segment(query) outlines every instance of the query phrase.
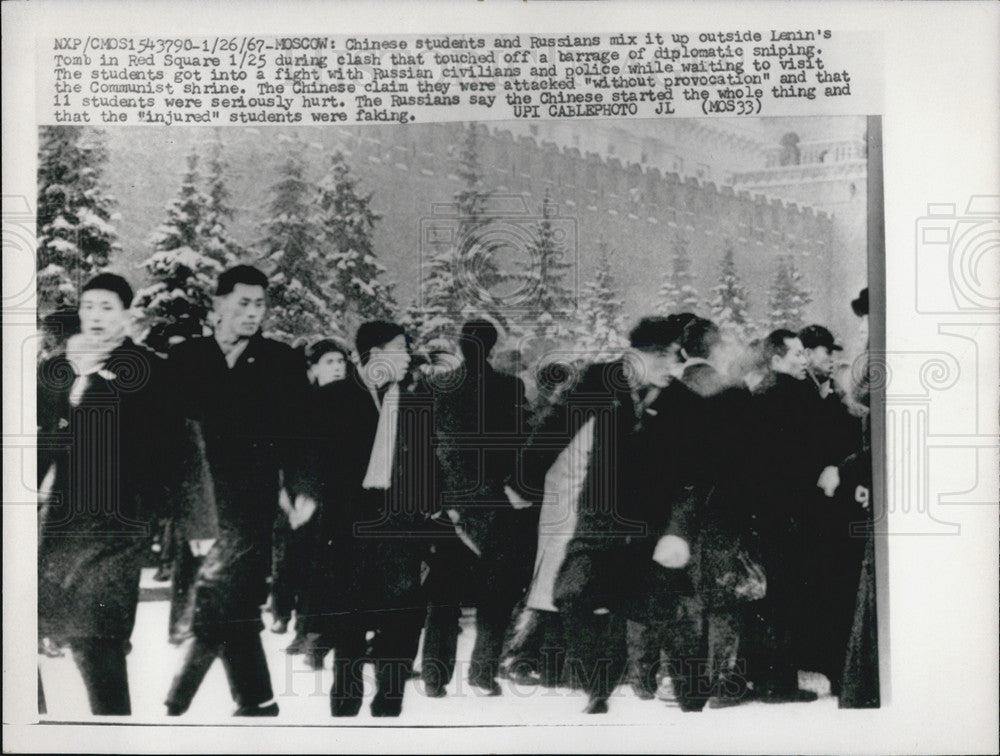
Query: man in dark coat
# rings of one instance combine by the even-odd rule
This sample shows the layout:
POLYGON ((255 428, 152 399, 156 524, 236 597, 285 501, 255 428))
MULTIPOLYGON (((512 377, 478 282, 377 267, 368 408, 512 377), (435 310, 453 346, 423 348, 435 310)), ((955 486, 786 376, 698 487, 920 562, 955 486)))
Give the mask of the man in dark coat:
POLYGON ((801 341, 795 333, 781 328, 768 335, 762 345, 771 373, 754 394, 752 432, 748 451, 751 458, 750 478, 756 524, 761 537, 763 562, 767 577, 767 593, 759 607, 768 639, 750 661, 748 675, 754 683, 754 696, 768 702, 812 701, 817 694, 798 688, 797 675, 801 634, 805 629, 803 612, 806 590, 804 571, 806 543, 802 535, 803 522, 810 507, 815 506, 817 481, 825 467, 833 461, 828 439, 823 433, 823 409, 818 395, 807 378, 807 362, 801 341))
POLYGON ((681 570, 689 560, 694 505, 688 480, 697 475, 697 428, 701 399, 673 377, 682 326, 675 320, 647 317, 629 335, 633 349, 629 361, 592 365, 569 394, 565 405, 544 423, 524 451, 525 491, 541 490, 541 480, 557 455, 582 432, 591 434, 586 470, 571 536, 552 588, 554 605, 564 614, 569 656, 577 667, 577 677, 589 695, 588 713, 607 712, 607 701, 625 670, 624 619, 629 618, 660 631, 649 647, 667 647, 682 707, 700 708, 694 660, 699 655, 700 633, 692 631, 678 598, 691 593, 690 578, 681 570))
MULTIPOLYGON (((460 345, 464 365, 435 379, 434 413, 436 430, 436 450, 442 471, 441 505, 462 533, 463 544, 452 560, 437 559, 428 580, 434 583, 454 581, 465 569, 465 558, 473 554, 471 585, 476 607, 476 636, 468 678, 470 683, 495 695, 500 693, 497 677, 504 635, 514 609, 530 579, 535 534, 533 526, 534 512, 512 507, 504 488, 513 479, 526 419, 523 412, 524 385, 521 379, 497 373, 487 361, 499 335, 494 325, 487 320, 473 320, 463 324, 460 345)), ((457 639, 458 595, 432 603, 429 608, 421 673, 430 695, 441 695, 453 671, 457 639)), ((441 544, 443 550, 449 552, 448 544, 441 544)))
POLYGON ((73 656, 84 679, 92 713, 106 715, 131 713, 126 657, 136 614, 141 563, 151 540, 150 521, 158 512, 168 440, 163 414, 164 386, 162 360, 124 335, 133 291, 122 277, 104 272, 84 285, 79 307, 81 333, 69 339, 66 352, 43 362, 38 371, 39 475, 46 479, 41 504, 38 595, 40 632, 72 646, 73 656))
POLYGON ((715 366, 724 359, 727 345, 718 327, 708 319, 696 318, 686 324, 681 342, 681 355, 685 361, 681 380, 706 400, 700 425, 703 433, 706 472, 701 524, 692 559, 698 591, 697 606, 703 614, 707 636, 707 684, 713 695, 708 705, 714 708, 738 704, 747 700, 744 672, 746 662, 738 656, 746 607, 764 588, 762 581, 754 581, 747 564, 757 565, 759 546, 755 537, 746 494, 746 450, 750 432, 750 391, 742 381, 734 381, 715 366))
POLYGON ((239 716, 277 715, 269 674, 259 634, 262 629, 260 608, 267 596, 271 535, 277 507, 281 471, 289 471, 301 419, 298 404, 308 390, 304 367, 297 353, 285 344, 263 337, 259 331, 266 312, 267 277, 251 266, 237 266, 220 274, 216 294, 217 327, 214 336, 189 340, 172 349, 168 363, 180 417, 194 424, 200 432, 212 486, 218 531, 215 538, 191 539, 190 549, 204 555, 188 595, 174 598, 192 602, 190 614, 194 638, 167 696, 168 714, 177 715, 186 711, 216 656, 223 661, 239 716))
POLYGON ((436 464, 431 440, 432 424, 430 395, 419 385, 408 384, 410 357, 408 341, 401 325, 375 320, 359 327, 355 343, 361 361, 360 380, 346 380, 310 409, 310 437, 301 450, 300 469, 291 483, 297 509, 318 510, 326 550, 320 561, 326 572, 320 579, 323 601, 312 607, 312 623, 322 623, 335 655, 330 711, 334 717, 358 715, 363 697, 362 668, 367 659, 366 633, 376 632, 373 645, 377 690, 370 709, 373 716, 398 716, 402 710, 404 686, 410 675, 426 605, 420 581, 429 541, 446 527, 430 520, 437 498, 436 464))
MULTIPOLYGON (((307 653, 307 664, 313 666, 317 656, 323 654, 321 638, 309 639, 309 605, 311 594, 317 590, 316 575, 317 550, 319 546, 318 517, 312 517, 309 522, 293 530, 289 520, 289 512, 282 506, 275 528, 272 565, 272 595, 274 621, 271 628, 274 633, 285 633, 294 611, 296 618, 296 636, 285 650, 289 654, 307 653)), ((305 404, 310 406, 323 403, 323 397, 331 393, 341 381, 357 379, 355 367, 350 358, 350 347, 336 339, 322 338, 305 348, 305 363, 310 384, 310 397, 305 404)))
MULTIPOLYGON (((839 695, 843 662, 852 620, 865 540, 852 534, 851 527, 864 512, 855 504, 834 506, 817 487, 813 492, 815 505, 805 515, 803 534, 806 541, 807 618, 809 623, 803 635, 802 662, 805 668, 820 671, 829 678, 832 694, 839 695)), ((834 355, 842 350, 830 331, 821 325, 811 325, 799 332, 807 360, 807 373, 821 400, 821 424, 817 431, 823 434, 830 451, 830 468, 824 474, 831 475, 835 465, 858 450, 861 443, 861 421, 848 410, 843 389, 833 380, 834 355)))
POLYGON ((866 341, 866 350, 859 359, 863 369, 851 389, 851 404, 862 415, 861 447, 845 458, 834 471, 825 471, 819 483, 825 495, 833 500, 830 505, 851 514, 850 535, 857 542, 849 562, 842 566, 854 573, 856 565, 854 561, 860 552, 861 557, 853 616, 840 678, 839 704, 840 708, 872 708, 880 706, 876 597, 874 526, 872 494, 872 469, 870 400, 871 366, 867 348, 869 305, 868 289, 864 288, 850 305, 859 320, 860 330, 866 341))

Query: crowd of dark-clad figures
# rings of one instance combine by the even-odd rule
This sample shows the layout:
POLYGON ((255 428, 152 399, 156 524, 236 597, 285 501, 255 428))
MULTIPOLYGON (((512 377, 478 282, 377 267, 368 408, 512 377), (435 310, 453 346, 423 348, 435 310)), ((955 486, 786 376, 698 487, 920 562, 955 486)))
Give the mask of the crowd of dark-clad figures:
MULTIPOLYGON (((800 671, 821 672, 842 707, 878 706, 867 354, 845 371, 839 338, 819 323, 744 342, 709 320, 687 313, 640 318, 620 354, 528 364, 489 318, 469 319, 452 338, 415 351, 404 327, 389 321, 363 322, 351 344, 329 337, 296 348, 263 336, 269 281, 254 267, 236 266, 218 276, 211 335, 174 335, 156 351, 127 337, 132 290, 122 277, 102 272, 82 287, 74 335, 39 365, 39 652, 72 655, 95 715, 131 714, 127 658, 136 617, 141 572, 155 550, 160 580, 171 590, 169 640, 184 649, 163 704, 171 717, 185 714, 216 659, 224 666, 237 716, 279 716, 260 633, 281 633, 310 668, 333 670, 329 709, 336 718, 359 714, 369 680, 372 716, 399 716, 406 696, 442 697, 473 688, 479 697, 539 686, 580 696, 582 710, 595 715, 640 699, 697 711, 754 703, 810 703, 818 692, 800 687, 800 671), (458 636, 474 617, 471 658, 458 658, 458 636), (612 698, 619 686, 630 686, 635 695, 612 698)), ((868 289, 848 304, 867 334, 868 289)))

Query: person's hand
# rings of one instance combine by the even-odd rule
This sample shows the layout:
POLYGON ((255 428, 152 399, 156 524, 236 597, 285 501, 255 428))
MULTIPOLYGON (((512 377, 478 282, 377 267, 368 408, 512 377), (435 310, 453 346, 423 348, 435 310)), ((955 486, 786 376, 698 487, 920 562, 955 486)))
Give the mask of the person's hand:
POLYGON ((531 502, 526 500, 515 492, 510 486, 505 485, 504 490, 510 503, 513 508, 518 510, 527 508, 531 506, 531 502))
POLYGON ((817 481, 817 486, 822 489, 826 496, 832 498, 840 484, 839 471, 837 467, 832 465, 826 467, 822 472, 817 481))
POLYGON ((665 568, 678 569, 684 567, 690 559, 690 548, 687 540, 675 535, 667 535, 660 538, 654 550, 653 560, 665 568))
POLYGON ((189 545, 193 555, 196 557, 203 557, 207 555, 216 541, 213 537, 209 539, 195 539, 189 540, 189 545))
POLYGON ((310 520, 317 508, 316 501, 310 496, 303 494, 296 495, 295 503, 288 515, 290 527, 294 530, 300 527, 310 520))

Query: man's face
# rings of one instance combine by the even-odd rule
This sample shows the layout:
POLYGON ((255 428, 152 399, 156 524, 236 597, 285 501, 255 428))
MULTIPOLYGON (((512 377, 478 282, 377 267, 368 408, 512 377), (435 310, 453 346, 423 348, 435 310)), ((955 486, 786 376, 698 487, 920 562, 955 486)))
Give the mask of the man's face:
POLYGON ((820 380, 824 381, 830 377, 833 369, 833 355, 829 349, 825 346, 818 346, 813 348, 804 350, 809 368, 815 377, 820 380))
POLYGON ((331 351, 323 354, 320 358, 310 369, 310 374, 313 380, 321 387, 337 381, 343 380, 346 376, 346 361, 344 355, 336 351, 331 351))
POLYGON ((641 386, 663 388, 669 384, 677 368, 681 364, 677 344, 666 348, 654 351, 646 350, 632 350, 636 360, 636 383, 641 386))
POLYGON ((772 369, 777 373, 782 373, 799 380, 806 378, 807 360, 801 341, 797 338, 790 338, 783 341, 787 349, 785 356, 773 356, 771 362, 772 369))
POLYGON ((859 322, 859 332, 863 340, 867 343, 869 336, 869 317, 867 314, 860 317, 859 322))
POLYGON ((266 297, 264 287, 238 283, 230 294, 217 298, 218 329, 238 337, 249 337, 254 335, 260 328, 266 313, 266 297))
POLYGON ((98 340, 110 340, 120 337, 125 333, 128 321, 128 313, 117 293, 108 290, 95 289, 84 292, 80 297, 79 313, 81 333, 90 338, 98 340))
POLYGON ((405 335, 398 335, 390 341, 379 347, 372 347, 369 359, 365 367, 371 380, 380 385, 389 382, 397 382, 403 379, 409 366, 411 359, 407 346, 405 335))

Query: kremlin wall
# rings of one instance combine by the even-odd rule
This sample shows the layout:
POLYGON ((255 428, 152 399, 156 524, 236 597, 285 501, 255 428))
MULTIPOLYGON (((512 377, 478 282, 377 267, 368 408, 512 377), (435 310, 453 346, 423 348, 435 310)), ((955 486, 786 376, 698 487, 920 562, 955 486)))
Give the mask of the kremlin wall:
MULTIPOLYGON (((503 218, 515 239, 525 237, 515 229, 530 228, 548 192, 578 268, 576 287, 592 278, 599 243, 605 243, 616 262, 617 283, 630 320, 652 311, 675 244, 683 240, 692 259, 693 285, 704 299, 718 280, 718 266, 726 244, 733 246, 738 269, 749 293, 752 317, 763 319, 777 256, 792 254, 814 299, 809 309, 810 320, 827 323, 836 330, 853 327, 843 294, 845 270, 864 282, 866 246, 857 237, 858 218, 842 219, 825 210, 787 200, 788 195, 808 196, 809 185, 796 193, 789 172, 800 168, 814 175, 806 184, 829 183, 820 165, 774 167, 774 151, 725 139, 725 144, 743 158, 726 178, 765 183, 780 175, 783 198, 637 163, 516 131, 522 124, 480 125, 479 158, 486 189, 521 200, 521 212, 503 218), (760 162, 756 173, 748 169, 747 154, 760 162)), ((373 193, 372 208, 382 216, 376 231, 376 248, 404 304, 418 294, 422 226, 436 214, 444 213, 462 184, 455 172, 464 137, 464 123, 281 129, 228 128, 221 131, 229 166, 231 201, 236 211, 231 233, 247 247, 257 239, 268 191, 284 153, 301 142, 312 179, 319 179, 330 153, 343 150, 362 191, 373 193)), ((204 155, 214 134, 211 129, 133 128, 107 131, 109 191, 117 198, 123 257, 117 264, 135 283, 143 283, 142 261, 150 252, 148 236, 164 217, 164 207, 177 193, 186 153, 199 144, 204 155)), ((701 149, 712 153, 712 131, 707 131, 701 139, 701 149)), ((585 134, 602 122, 579 122, 572 125, 585 134)), ((860 224, 864 229, 865 205, 860 203, 860 224)))

